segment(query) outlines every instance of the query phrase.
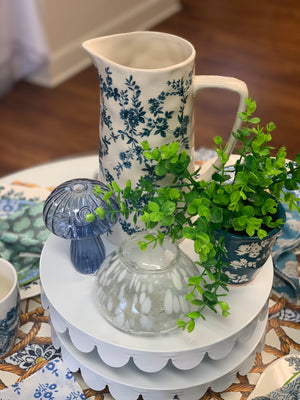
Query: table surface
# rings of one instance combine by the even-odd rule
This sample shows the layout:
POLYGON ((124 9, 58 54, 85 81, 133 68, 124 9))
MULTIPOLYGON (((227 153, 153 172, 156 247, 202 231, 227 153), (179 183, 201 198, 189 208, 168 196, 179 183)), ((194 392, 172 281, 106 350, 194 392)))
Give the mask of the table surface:
MULTIPOLYGON (((269 319, 267 329, 266 344, 262 353, 257 353, 253 367, 247 376, 238 375, 235 382, 223 393, 217 394, 210 390, 204 395, 203 400, 216 399, 233 400, 246 399, 253 389, 260 375, 271 362, 283 355, 300 352, 300 327, 299 323, 276 318, 276 313, 284 308, 290 310, 300 312, 300 307, 292 304, 283 298, 272 295, 269 302, 269 319)), ((32 362, 26 365, 19 360, 22 360, 20 353, 24 355, 29 344, 41 348, 48 345, 51 350, 51 338, 48 312, 41 307, 40 296, 23 300, 18 339, 10 354, 5 358, 5 362, 0 364, 0 390, 19 380, 24 379, 45 365, 48 361, 46 354, 36 353, 32 362)), ((93 178, 97 175, 98 163, 97 154, 79 157, 63 159, 33 167, 7 176, 0 179, 0 185, 14 185, 19 188, 23 185, 30 186, 53 187, 68 179, 83 177, 93 178)), ((82 386, 87 399, 94 399, 101 394, 107 400, 112 398, 106 388, 100 392, 89 389, 81 380, 80 375, 76 374, 77 378, 82 386)), ((51 357, 58 356, 52 348, 51 357)))
POLYGON ((74 157, 68 157, 52 161, 53 162, 38 165, 30 168, 19 171, 1 178, 0 179, 0 184, 5 185, 13 182, 20 181, 24 183, 33 183, 42 187, 52 187, 58 185, 66 180, 83 177, 86 178, 92 178, 97 175, 98 165, 98 155, 94 154, 95 155, 86 155, 73 158, 74 157))

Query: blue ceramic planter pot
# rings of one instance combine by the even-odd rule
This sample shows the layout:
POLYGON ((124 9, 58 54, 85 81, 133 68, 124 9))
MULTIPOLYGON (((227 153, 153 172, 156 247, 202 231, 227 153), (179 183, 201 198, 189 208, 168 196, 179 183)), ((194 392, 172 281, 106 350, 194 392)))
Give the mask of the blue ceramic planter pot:
MULTIPOLYGON (((227 255, 227 259, 224 255, 223 261, 229 264, 223 267, 223 270, 229 278, 228 284, 237 285, 249 283, 254 279, 259 270, 265 263, 270 255, 275 242, 283 227, 278 227, 270 231, 265 238, 261 239, 257 236, 250 237, 226 232, 225 235, 225 247, 227 255)), ((276 218, 281 218, 285 223, 286 219, 286 215, 283 207, 279 202, 278 210, 276 214, 276 218)), ((224 233, 224 231, 216 231, 215 235, 216 239, 220 238, 224 233)))

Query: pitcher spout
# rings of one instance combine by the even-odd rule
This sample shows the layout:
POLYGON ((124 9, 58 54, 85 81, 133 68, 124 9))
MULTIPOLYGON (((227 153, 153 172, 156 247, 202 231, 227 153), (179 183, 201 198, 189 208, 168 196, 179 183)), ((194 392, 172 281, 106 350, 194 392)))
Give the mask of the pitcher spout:
POLYGON ((101 46, 102 41, 102 37, 97 37, 99 38, 95 38, 84 41, 82 44, 83 49, 86 51, 92 60, 93 63, 98 69, 102 61, 102 56, 101 58, 102 53, 101 46))

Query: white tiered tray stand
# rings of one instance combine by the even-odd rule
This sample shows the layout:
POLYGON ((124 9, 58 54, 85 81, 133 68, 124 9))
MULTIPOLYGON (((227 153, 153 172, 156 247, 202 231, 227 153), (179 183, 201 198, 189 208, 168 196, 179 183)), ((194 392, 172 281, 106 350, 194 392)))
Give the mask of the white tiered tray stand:
MULTIPOLYGON (((253 282, 243 286, 230 287, 226 300, 230 306, 231 315, 226 318, 212 312, 206 312, 206 320, 197 321, 195 329, 192 333, 179 330, 166 335, 154 336, 139 336, 127 334, 117 329, 104 319, 97 309, 95 291, 95 276, 78 274, 71 264, 68 241, 51 235, 46 242, 41 258, 40 269, 42 289, 42 305, 49 308, 53 331, 52 336, 54 345, 61 348, 64 361, 70 370, 75 371, 80 370, 87 385, 96 390, 103 390, 107 384, 111 394, 118 400, 135 400, 141 394, 145 400, 170 400, 176 396, 181 400, 198 400, 210 386, 214 391, 223 391, 234 381, 237 372, 247 375, 253 364, 256 352, 262 350, 267 322, 268 301, 273 279, 273 265, 270 257, 253 282)), ((179 246, 189 255, 193 254, 192 243, 184 240, 179 246)), ((107 255, 115 248, 111 243, 105 242, 107 255)))

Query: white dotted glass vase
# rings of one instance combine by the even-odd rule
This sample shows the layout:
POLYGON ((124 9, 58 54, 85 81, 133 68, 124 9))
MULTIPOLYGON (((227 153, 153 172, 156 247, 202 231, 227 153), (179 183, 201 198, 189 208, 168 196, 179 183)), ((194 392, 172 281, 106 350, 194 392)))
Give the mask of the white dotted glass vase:
POLYGON ((109 255, 104 261, 96 276, 96 292, 98 308, 103 316, 114 326, 128 333, 143 335, 156 335, 170 332, 177 328, 177 320, 190 311, 192 307, 185 297, 189 292, 188 281, 190 277, 199 275, 199 271, 194 263, 170 238, 166 237, 162 246, 158 244, 155 248, 151 245, 145 250, 141 251, 138 242, 144 240, 145 231, 128 237, 121 245, 119 249, 109 255))

